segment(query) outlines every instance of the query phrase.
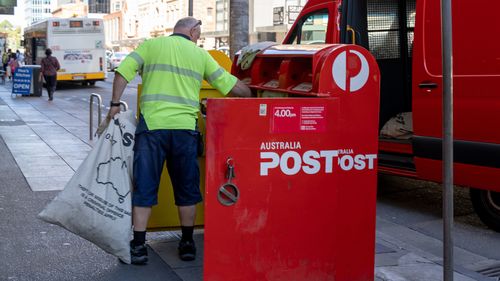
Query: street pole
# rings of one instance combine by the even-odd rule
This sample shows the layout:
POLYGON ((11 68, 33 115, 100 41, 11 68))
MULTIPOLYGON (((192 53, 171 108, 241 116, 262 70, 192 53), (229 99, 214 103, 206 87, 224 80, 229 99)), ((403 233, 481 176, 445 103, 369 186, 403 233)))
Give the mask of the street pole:
POLYGON ((193 0, 189 0, 188 3, 188 16, 192 17, 193 15, 193 0))
POLYGON ((229 0, 229 4, 230 6, 229 10, 230 14, 229 25, 229 38, 230 56, 232 60, 235 53, 243 48, 249 44, 249 0, 229 0))
POLYGON ((453 222, 454 218, 453 211, 453 72, 452 41, 452 23, 451 0, 441 0, 441 7, 442 29, 442 54, 443 76, 443 116, 443 141, 442 145, 443 157, 443 230, 443 238, 444 245, 443 249, 444 265, 443 267, 444 281, 453 281, 454 266, 453 255, 453 222))

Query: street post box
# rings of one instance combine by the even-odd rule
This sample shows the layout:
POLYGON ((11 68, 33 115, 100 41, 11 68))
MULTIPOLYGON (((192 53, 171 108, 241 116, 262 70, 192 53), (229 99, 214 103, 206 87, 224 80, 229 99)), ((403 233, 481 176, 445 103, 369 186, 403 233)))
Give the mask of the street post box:
POLYGON ((374 279, 374 261, 378 131, 378 118, 380 77, 376 61, 367 50, 355 45, 327 45, 291 46, 277 45, 264 50, 255 57, 252 67, 242 71, 233 64, 233 73, 248 84, 259 97, 242 99, 208 99, 207 127, 205 209, 204 280, 216 281, 221 280, 340 280, 349 281, 374 279))

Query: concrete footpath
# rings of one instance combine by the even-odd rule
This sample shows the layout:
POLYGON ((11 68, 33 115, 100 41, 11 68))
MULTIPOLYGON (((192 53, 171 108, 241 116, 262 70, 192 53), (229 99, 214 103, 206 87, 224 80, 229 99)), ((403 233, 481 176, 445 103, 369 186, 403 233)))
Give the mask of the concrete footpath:
MULTIPOLYGON (((148 233, 151 263, 146 266, 129 266, 121 264, 114 258, 87 241, 78 237, 59 227, 42 222, 35 217, 51 199, 61 190, 94 145, 89 139, 89 109, 56 94, 54 101, 48 103, 45 91, 43 97, 31 97, 13 96, 9 93, 12 86, 8 83, 0 87, 0 216, 3 225, 0 231, 0 280, 169 280, 202 280, 203 264, 203 230, 197 230, 196 239, 199 250, 195 262, 182 262, 177 257, 178 232, 166 232, 148 233)), ((441 241, 389 221, 377 217, 375 280, 442 280, 441 241)), ((456 247, 455 252, 455 281, 478 280, 494 280, 460 265, 473 265, 490 264, 490 260, 456 247)))

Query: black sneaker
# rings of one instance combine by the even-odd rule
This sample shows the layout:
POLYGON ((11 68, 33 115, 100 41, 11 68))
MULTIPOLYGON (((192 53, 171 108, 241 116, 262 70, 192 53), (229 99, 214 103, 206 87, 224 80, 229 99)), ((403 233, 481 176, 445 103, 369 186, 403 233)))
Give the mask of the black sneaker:
POLYGON ((196 249, 194 241, 183 241, 181 240, 178 247, 179 255, 180 259, 184 261, 191 261, 195 260, 196 256, 196 249))
POLYGON ((147 263, 148 261, 148 257, 147 248, 145 244, 139 245, 135 245, 131 240, 130 244, 131 264, 138 265, 143 265, 147 263))

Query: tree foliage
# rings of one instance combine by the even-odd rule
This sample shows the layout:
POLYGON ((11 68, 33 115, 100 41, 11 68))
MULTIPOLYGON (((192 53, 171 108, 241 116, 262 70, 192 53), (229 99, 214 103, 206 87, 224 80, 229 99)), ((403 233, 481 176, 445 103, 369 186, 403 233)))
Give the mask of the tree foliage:
MULTIPOLYGON (((9 22, 8 20, 3 20, 5 21, 0 22, 0 36, 3 37, 7 37, 5 49, 11 49, 14 51, 20 48, 21 38, 21 29, 20 27, 16 27, 9 22)), ((3 46, 1 46, 2 48, 3 50, 3 46)))

